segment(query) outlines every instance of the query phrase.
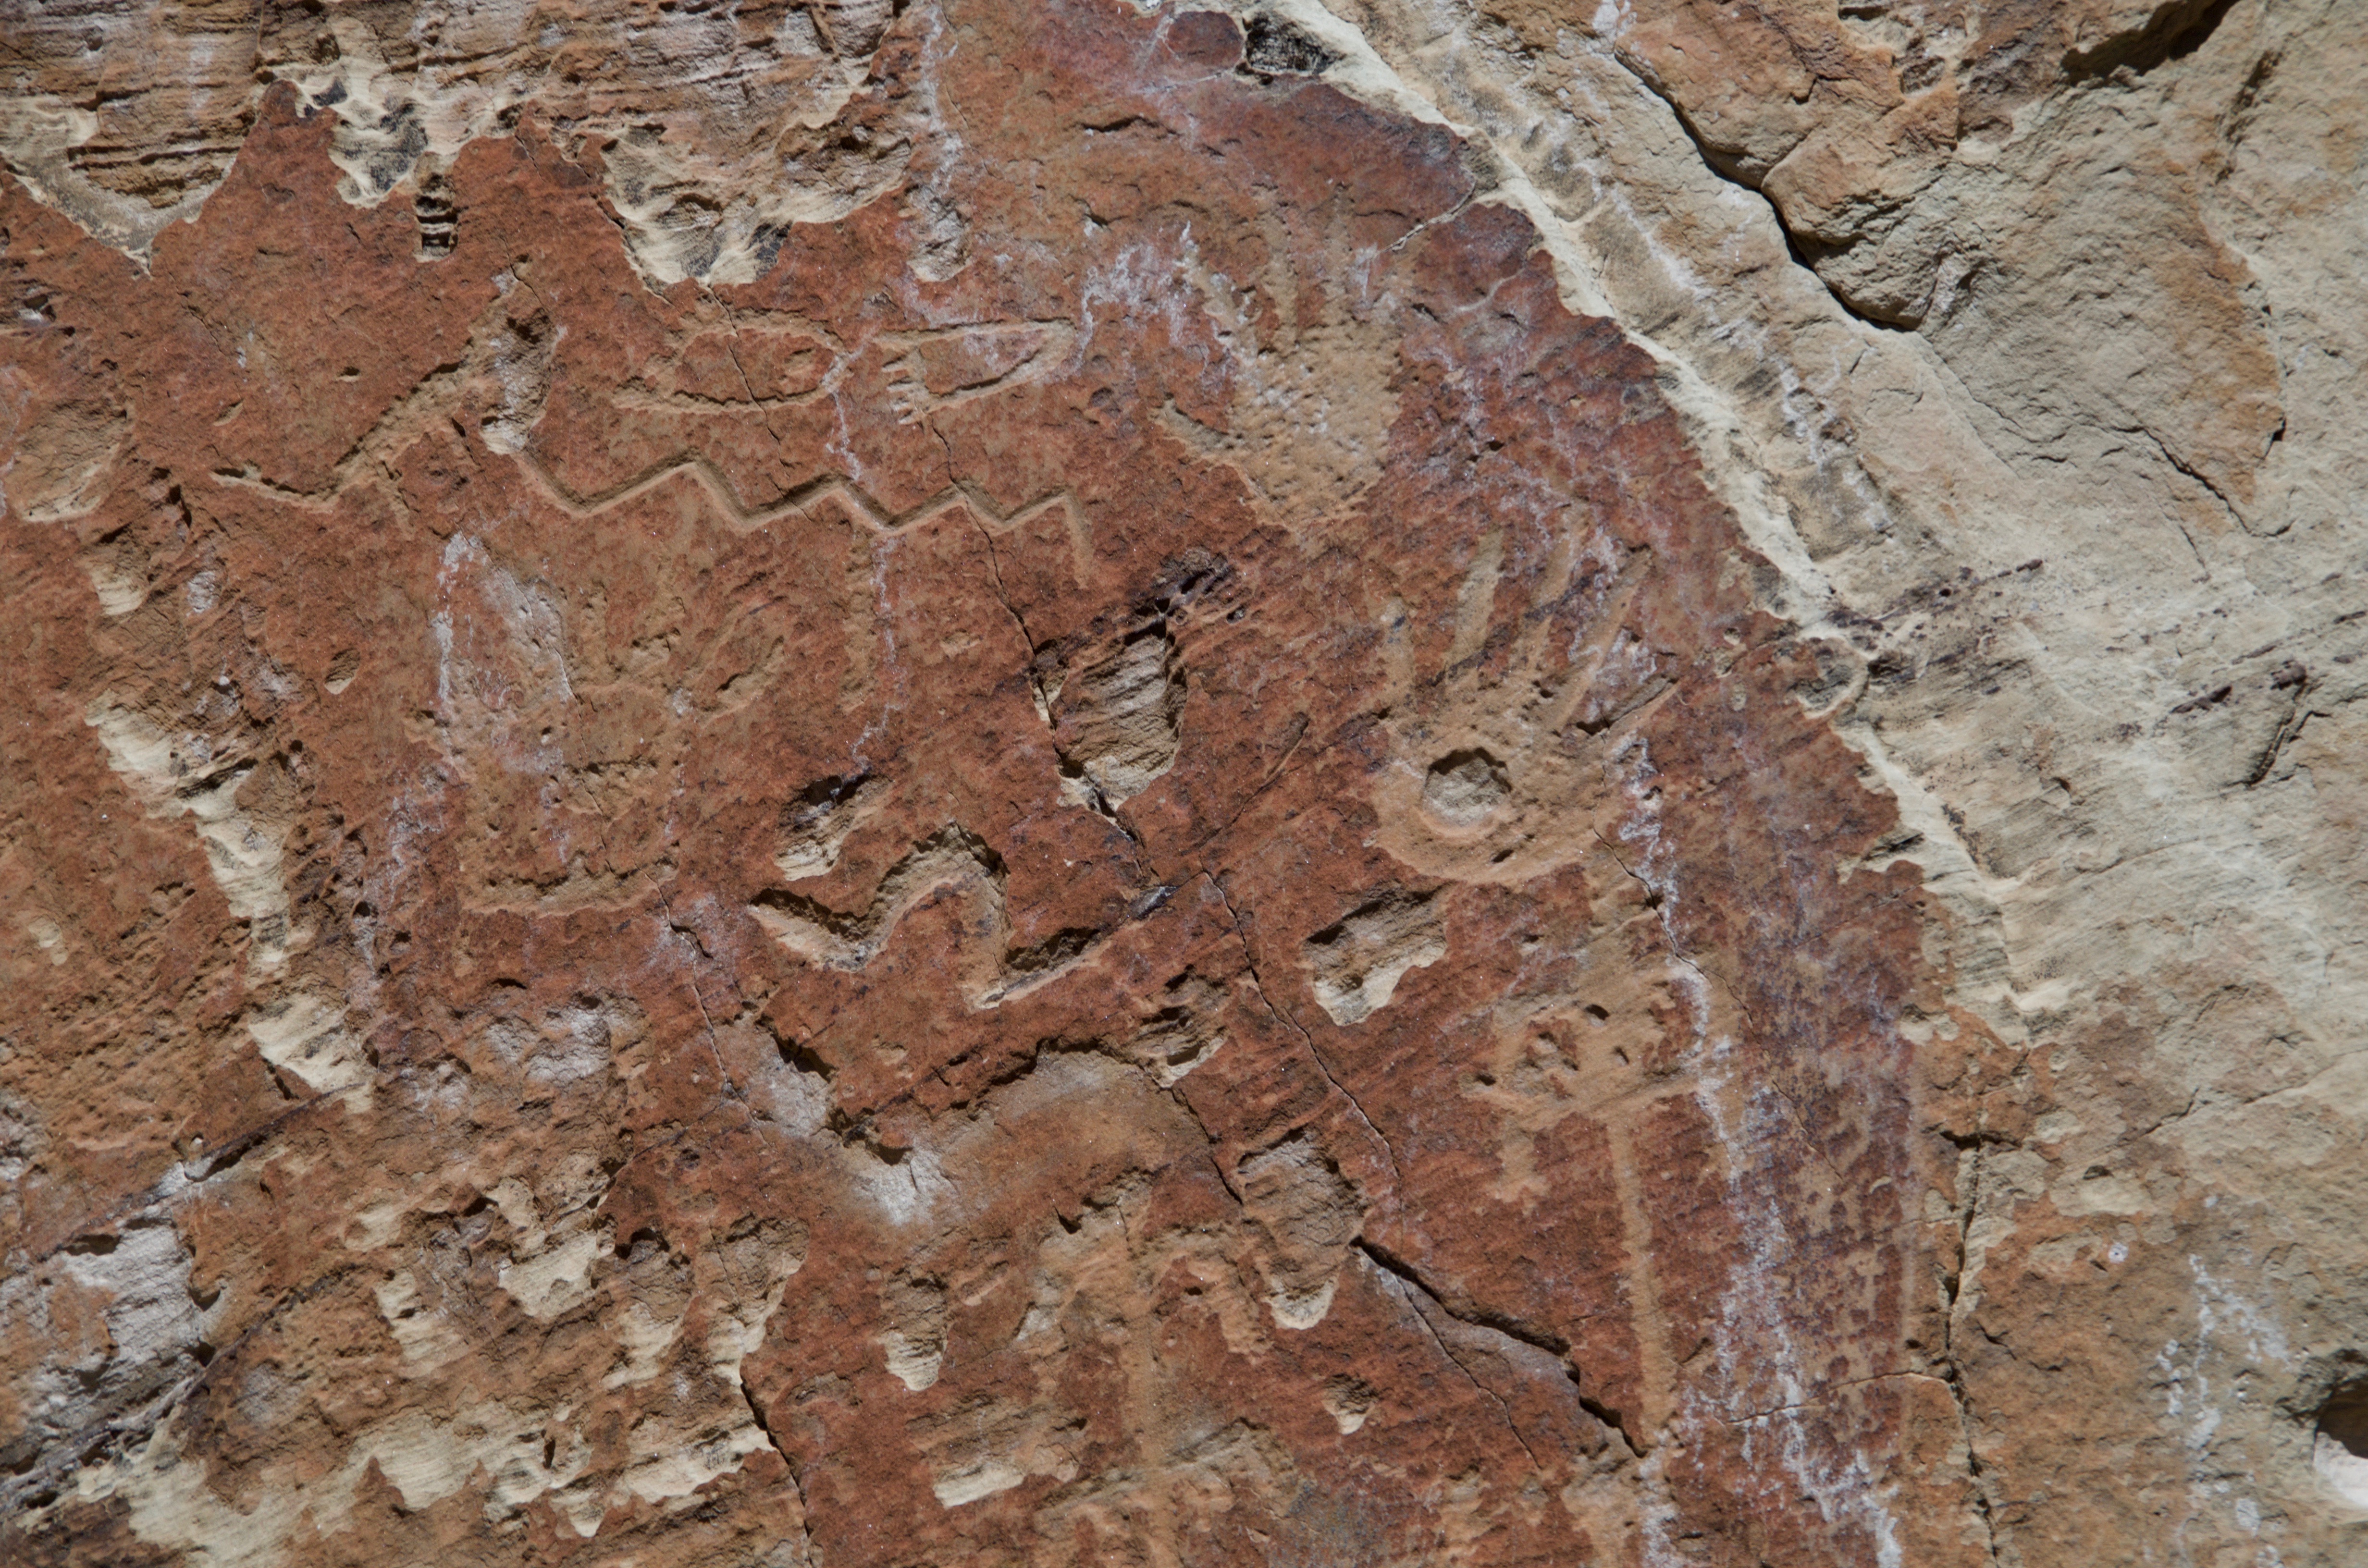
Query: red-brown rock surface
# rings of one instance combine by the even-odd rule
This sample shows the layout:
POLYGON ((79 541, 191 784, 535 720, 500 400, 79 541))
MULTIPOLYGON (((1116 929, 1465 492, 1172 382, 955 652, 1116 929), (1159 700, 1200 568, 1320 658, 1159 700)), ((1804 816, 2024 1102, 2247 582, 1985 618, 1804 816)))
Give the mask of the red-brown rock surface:
MULTIPOLYGON (((1897 1563, 2341 1562, 2368 1508, 2352 1155, 2258 1180, 2248 1148, 2334 1147, 2359 1125, 2340 1028, 2358 943, 2306 910, 2303 957, 2238 923, 2197 932, 2198 891, 2166 869, 2099 895, 2140 834, 2303 780, 2314 793, 2214 862, 2305 864, 2319 912, 2357 894, 2358 761, 2338 532, 2290 536, 2305 629, 2140 729, 2007 674, 2114 580, 2107 533, 1985 561, 2065 521, 1953 413, 2006 374, 1971 322, 2071 254, 2044 201, 1956 267, 1976 183, 2049 148, 2066 197, 2114 182, 2022 126, 2148 77, 2203 92, 2228 6, 1645 6, 1483 17, 1487 45, 1631 76, 1626 108, 1559 110, 1638 149, 1587 164, 1503 128, 1543 66, 1485 75, 1416 15, 920 0, 882 6, 28 15, 15 20, 0 243, 12 319, 0 383, 9 688, 1 715, 0 1556, 85 1564, 1897 1563), (2143 743, 2160 802, 2063 815, 2143 743), (1842 341, 1890 383, 1840 410, 1818 364, 1842 341), (1739 179, 1775 203, 1721 241, 1739 179)), ((2069 431, 2146 436, 2177 549, 2270 536, 2332 471, 2249 273, 2192 166, 2142 147, 2121 210, 2160 209, 2148 296, 2180 302, 2184 359, 2069 370, 2036 392, 2069 431)), ((2181 626, 2261 618, 2209 562, 2181 626)), ((2112 687, 2110 629, 2063 656, 2087 691, 2112 687)), ((2134 555, 2128 597, 2163 609, 2174 580, 2134 555)))

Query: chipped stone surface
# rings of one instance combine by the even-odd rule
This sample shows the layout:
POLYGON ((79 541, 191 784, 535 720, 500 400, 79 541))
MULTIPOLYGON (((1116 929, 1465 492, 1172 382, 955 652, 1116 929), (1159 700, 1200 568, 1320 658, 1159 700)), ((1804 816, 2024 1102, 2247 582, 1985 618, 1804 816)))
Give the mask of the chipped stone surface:
POLYGON ((2361 482, 2363 18, 2340 0, 1521 4, 1286 0, 1226 11, 1113 0, 264 9, 231 1, 165 10, 33 5, 0 22, 0 263, 11 301, 0 422, 12 680, 0 734, 0 1556, 56 1563, 2350 1563, 2368 1541, 2368 1187, 2361 482))

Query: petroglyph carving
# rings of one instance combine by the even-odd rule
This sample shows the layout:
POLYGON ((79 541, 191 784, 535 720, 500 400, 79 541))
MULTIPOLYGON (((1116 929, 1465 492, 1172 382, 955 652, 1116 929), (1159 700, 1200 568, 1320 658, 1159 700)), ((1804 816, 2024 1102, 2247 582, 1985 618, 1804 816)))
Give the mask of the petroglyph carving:
POLYGON ((946 1348, 947 1295, 941 1283, 905 1272, 890 1280, 882 1292, 890 1325, 882 1339, 888 1369, 911 1392, 926 1390, 937 1381, 946 1348))
MULTIPOLYGON (((0 462, 0 506, 31 523, 61 523, 86 515, 98 505, 130 427, 122 415, 92 404, 69 403, 40 413, 27 426, 7 431, 8 454, 0 462)), ((4 410, 11 426, 24 412, 20 400, 7 399, 17 405, 4 410)), ((0 370, 0 397, 6 397, 7 372, 0 370)))
POLYGON ((2368 44, 2344 0, 1623 4, 820 0, 404 7, 94 3, 16 6, 0 23, 0 541, 15 695, 0 743, 0 1416, 1 1560, 305 1567, 537 1557, 674 1567, 1767 1562, 1955 1568, 2088 1556, 2349 1568, 2362 1512, 2356 1242, 2362 1108, 2368 642, 2357 595, 2362 341, 2351 100, 2368 44))
POLYGON ((1451 828, 1468 828, 1480 824, 1502 805, 1510 792, 1503 766, 1483 749, 1474 748, 1448 754, 1428 768, 1423 786, 1423 805, 1431 816, 1451 828))
POLYGON ((267 1062, 296 1077, 313 1094, 324 1094, 366 1082, 370 1072, 359 1045, 346 1030, 345 1007, 314 994, 302 994, 254 1009, 245 1019, 245 1027, 267 1062))
POLYGON ((958 968, 960 989, 972 1008, 989 1008, 1058 979, 1088 957, 1103 939, 1096 931, 1065 931, 1027 948, 1008 948, 1010 927, 1004 899, 1002 860, 986 844, 958 826, 948 826, 905 856, 883 876, 867 908, 860 914, 841 914, 807 897, 785 892, 768 893, 749 909, 760 925, 787 949, 811 961, 849 971, 864 969, 884 947, 906 915, 934 894, 951 892, 963 901, 970 914, 963 926, 965 949, 958 968))
POLYGON ((1360 1379, 1343 1376, 1327 1380, 1324 1387, 1323 1404, 1343 1436, 1353 1434, 1363 1426, 1376 1401, 1376 1391, 1360 1379))
POLYGON ((878 811, 888 790, 884 781, 870 775, 849 778, 827 778, 807 786, 783 809, 780 844, 774 858, 784 876, 793 882, 825 874, 836 866, 846 840, 865 819, 878 811))
POLYGON ((948 1510, 974 1503, 1019 1486, 1031 1475, 1047 1474, 1064 1483, 1075 1479, 1079 1469, 1067 1445, 1082 1420, 1059 1410, 983 1394, 973 1396, 940 1415, 916 1419, 912 1426, 914 1444, 932 1460, 934 1495, 948 1510))
POLYGON ((1013 532, 1049 512, 1064 512, 1083 526, 1073 497, 1056 492, 1014 508, 998 507, 982 489, 966 483, 951 484, 915 506, 899 510, 885 508, 854 483, 834 473, 802 485, 778 503, 754 507, 744 505, 714 465, 701 456, 671 459, 632 480, 590 494, 578 495, 566 489, 528 452, 518 460, 548 498, 568 516, 583 519, 648 494, 681 475, 696 484, 734 528, 746 532, 762 528, 792 516, 806 516, 818 505, 835 501, 850 516, 881 535, 916 529, 958 509, 966 509, 993 533, 1013 532))
POLYGON ((1224 1029, 1216 1016, 1224 1000, 1224 992, 1209 982, 1189 972, 1169 982, 1158 997, 1164 1005, 1123 1042, 1119 1053, 1149 1073, 1162 1088, 1172 1087, 1218 1051, 1224 1044, 1224 1029))
POLYGON ((1259 1237, 1259 1265, 1268 1281, 1268 1303, 1276 1322, 1286 1329, 1305 1330, 1321 1322, 1331 1308, 1340 1267, 1346 1262, 1362 1222, 1362 1206, 1353 1189, 1313 1144, 1295 1140, 1244 1160, 1237 1171, 1245 1218, 1259 1237))
POLYGON ((700 414, 757 412, 803 407, 830 395, 832 373, 842 369, 849 356, 828 330, 795 315, 770 312, 754 319, 728 313, 723 325, 688 331, 671 354, 642 369, 635 381, 615 395, 617 407, 700 414))
POLYGON ((1112 651, 1098 650, 1050 691, 1050 716, 1064 754, 1105 801, 1114 805, 1140 793, 1174 766, 1188 686, 1175 642, 1163 621, 1128 636, 1112 651))
POLYGON ((1389 1005, 1402 978, 1412 969, 1430 966, 1448 954, 1445 927, 1433 903, 1436 894, 1393 891, 1370 900, 1334 925, 1308 937, 1304 947, 1316 1001, 1336 1025, 1356 1025, 1389 1005))
POLYGON ((1558 518, 1523 601, 1502 606, 1506 541, 1501 529, 1482 536, 1462 577, 1444 666, 1425 676, 1416 670, 1411 608, 1393 603, 1385 612, 1383 634, 1391 651, 1393 767, 1378 782, 1374 799, 1391 854, 1424 873, 1477 881, 1520 882, 1572 861, 1603 855, 1599 835, 1618 807, 1606 784, 1605 763, 1673 686, 1627 620, 1653 564, 1649 551, 1627 549, 1586 527, 1584 509, 1572 508, 1558 518))
POLYGON ((1348 213, 1337 204, 1328 212, 1305 215, 1302 222, 1324 224, 1322 260, 1312 290, 1291 259, 1292 236, 1285 218, 1272 215, 1263 226, 1269 259, 1261 277, 1247 288, 1187 255, 1185 265, 1222 347, 1232 383, 1224 429, 1213 429, 1169 404, 1162 413, 1164 426, 1190 449, 1233 465, 1274 516, 1293 528, 1346 513, 1379 476, 1381 450, 1397 406, 1392 379, 1398 361, 1397 301, 1360 285, 1370 275, 1348 233, 1348 213))
POLYGON ((135 708, 109 697, 93 705, 86 719, 106 748, 109 765, 128 780, 153 814, 165 817, 191 816, 210 869, 234 917, 250 923, 250 971, 259 977, 279 970, 304 934, 291 926, 292 910, 281 867, 295 801, 284 767, 275 761, 256 761, 202 732, 168 733, 135 708))
POLYGON ((1064 366, 1077 338, 1074 324, 1064 321, 986 323, 919 333, 883 333, 875 341, 896 356, 888 361, 889 388, 899 419, 909 424, 994 393, 1044 380, 1064 366))

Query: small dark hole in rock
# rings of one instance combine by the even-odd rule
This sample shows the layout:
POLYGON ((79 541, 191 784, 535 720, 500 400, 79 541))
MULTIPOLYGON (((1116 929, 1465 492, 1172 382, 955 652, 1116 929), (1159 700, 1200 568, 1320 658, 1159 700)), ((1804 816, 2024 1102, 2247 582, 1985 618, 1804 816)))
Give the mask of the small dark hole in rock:
POLYGON ((2340 1387, 2320 1408, 2317 1424, 2318 1433, 2337 1444, 2354 1458, 2368 1461, 2368 1380, 2340 1387))
POLYGON ((1247 28, 1244 64, 1251 72, 1261 75, 1290 74, 1318 74, 1336 62, 1338 57, 1312 37, 1276 18, 1261 17, 1252 18, 1247 28))

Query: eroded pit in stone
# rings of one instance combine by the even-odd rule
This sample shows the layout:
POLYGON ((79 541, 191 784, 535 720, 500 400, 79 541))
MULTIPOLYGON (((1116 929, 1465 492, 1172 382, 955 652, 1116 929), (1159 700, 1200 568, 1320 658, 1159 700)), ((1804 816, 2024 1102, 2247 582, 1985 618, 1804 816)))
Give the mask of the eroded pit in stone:
POLYGON ((1504 766, 1483 749, 1465 749, 1447 754, 1430 766, 1424 783, 1423 804, 1429 813, 1450 827, 1470 827, 1482 822, 1505 802, 1510 792, 1504 766))
POLYGON ((2313 1465, 2329 1490, 2348 1504, 2368 1509, 2368 1380, 2360 1380, 2338 1388, 2320 1408, 2316 1424, 2313 1465))

